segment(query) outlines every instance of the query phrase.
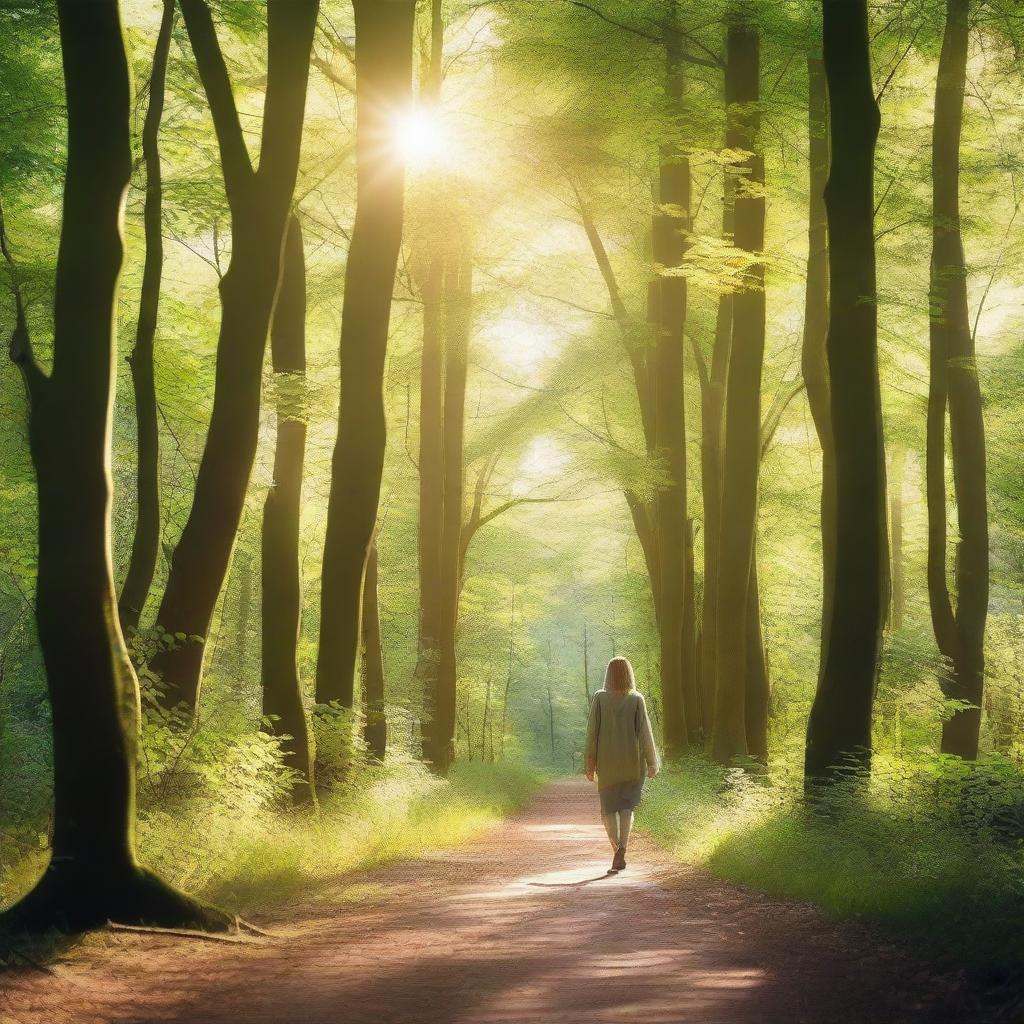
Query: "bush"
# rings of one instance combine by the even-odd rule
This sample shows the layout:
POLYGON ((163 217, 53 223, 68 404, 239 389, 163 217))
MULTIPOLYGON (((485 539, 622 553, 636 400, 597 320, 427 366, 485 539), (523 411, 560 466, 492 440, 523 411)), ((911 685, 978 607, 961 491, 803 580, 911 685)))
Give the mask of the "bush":
POLYGON ((770 774, 750 775, 691 758, 666 772, 651 784, 639 819, 639 825, 685 860, 703 864, 719 877, 775 895, 813 902, 833 916, 867 918, 971 966, 1002 977, 1019 971, 1024 962, 1024 771, 1006 758, 994 758, 972 765, 951 757, 924 757, 918 760, 877 757, 872 777, 838 785, 812 810, 803 802, 799 766, 792 762, 770 774))

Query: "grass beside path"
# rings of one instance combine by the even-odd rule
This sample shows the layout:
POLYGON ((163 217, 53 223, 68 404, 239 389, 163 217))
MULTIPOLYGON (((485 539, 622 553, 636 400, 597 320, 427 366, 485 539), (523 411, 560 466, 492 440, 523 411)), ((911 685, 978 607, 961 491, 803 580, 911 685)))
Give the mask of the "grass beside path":
MULTIPOLYGON (((176 808, 160 807, 140 813, 139 844, 142 861, 185 890, 242 916, 276 907, 298 897, 315 896, 341 877, 427 851, 456 847, 527 803, 543 780, 537 773, 519 764, 457 763, 444 781, 433 777, 417 762, 398 754, 384 766, 362 768, 351 781, 321 802, 319 815, 307 810, 284 811, 224 798, 188 801, 176 808)), ((0 908, 28 888, 46 864, 45 849, 0 869, 0 908)))
MULTIPOLYGON (((300 894, 316 894, 317 888, 350 874, 429 851, 456 847, 527 803, 540 784, 540 778, 521 765, 456 764, 444 781, 431 777, 417 765, 406 765, 407 772, 391 771, 358 792, 340 792, 324 801, 318 818, 307 813, 276 814, 259 834, 241 838, 234 850, 196 887, 205 898, 242 915, 270 908, 300 894)), ((190 884, 187 879, 176 879, 182 885, 190 884)), ((173 864, 165 869, 173 876, 173 864)))
POLYGON ((723 769, 694 757, 666 771, 648 786, 637 822, 641 829, 684 861, 702 865, 719 878, 770 894, 813 903, 832 916, 867 920, 970 971, 988 985, 1017 984, 1024 975, 1024 781, 1019 767, 1006 761, 990 761, 973 767, 949 758, 908 761, 879 759, 867 790, 840 789, 821 811, 810 813, 800 799, 799 773, 793 765, 762 777, 723 769))

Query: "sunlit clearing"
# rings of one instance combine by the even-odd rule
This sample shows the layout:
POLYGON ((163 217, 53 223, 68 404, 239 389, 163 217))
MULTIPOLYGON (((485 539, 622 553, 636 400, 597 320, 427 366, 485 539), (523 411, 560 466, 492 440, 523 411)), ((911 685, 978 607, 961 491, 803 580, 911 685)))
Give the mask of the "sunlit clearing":
POLYGON ((434 111, 421 107, 408 112, 397 118, 395 129, 395 137, 398 150, 408 167, 415 170, 424 170, 450 161, 452 145, 451 140, 441 120, 434 111))

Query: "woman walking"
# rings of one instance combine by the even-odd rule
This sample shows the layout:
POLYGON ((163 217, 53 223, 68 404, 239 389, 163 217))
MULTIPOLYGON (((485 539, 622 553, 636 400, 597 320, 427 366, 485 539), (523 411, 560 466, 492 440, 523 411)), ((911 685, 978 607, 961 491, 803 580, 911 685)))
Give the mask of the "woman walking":
POLYGON ((586 739, 586 778, 592 782, 597 774, 602 819, 614 851, 611 871, 625 869, 625 853, 631 827, 633 812, 640 801, 645 776, 653 778, 659 769, 659 760, 644 698, 636 689, 632 666, 626 658, 614 657, 608 662, 603 689, 594 695, 591 706, 586 739))

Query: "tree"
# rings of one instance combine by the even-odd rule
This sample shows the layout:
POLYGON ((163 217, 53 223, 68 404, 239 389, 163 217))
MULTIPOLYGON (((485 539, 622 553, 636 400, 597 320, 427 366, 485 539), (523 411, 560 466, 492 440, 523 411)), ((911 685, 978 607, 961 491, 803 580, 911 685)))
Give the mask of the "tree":
POLYGON ((472 328, 472 259, 469 251, 456 252, 445 262, 445 305, 444 402, 442 425, 443 472, 440 596, 438 646, 438 671, 431 728, 432 748, 429 758, 436 771, 446 772, 454 757, 455 727, 455 707, 458 677, 457 648, 458 618, 464 560, 463 538, 465 405, 469 345, 472 328))
POLYGON ((320 0, 267 0, 268 67, 259 166, 252 166, 212 16, 206 0, 181 0, 181 10, 214 121, 232 225, 232 247, 229 267, 219 283, 222 314, 217 349, 216 384, 205 449, 199 467, 191 511, 173 555, 166 589, 156 619, 165 634, 186 638, 154 659, 151 667, 163 677, 166 705, 197 706, 205 640, 230 559, 258 441, 263 359, 280 277, 283 244, 297 174, 312 41, 320 0))
MULTIPOLYGON (((722 488, 725 394, 732 338, 732 318, 733 294, 727 290, 719 297, 710 363, 706 360, 696 339, 692 339, 701 392, 701 489, 704 520, 702 618, 700 640, 700 683, 703 712, 708 740, 714 719, 717 688, 717 634, 718 582, 722 521, 722 488)), ((722 235, 725 240, 732 239, 734 232, 733 177, 727 174, 723 203, 722 235)))
POLYGON ((808 403, 821 451, 822 483, 820 507, 822 559, 822 607, 819 660, 819 676, 825 667, 833 599, 836 537, 835 533, 836 501, 835 456, 830 407, 830 385, 826 345, 828 326, 828 228, 824 194, 829 167, 829 135, 828 92, 822 56, 812 52, 807 55, 809 162, 808 197, 808 248, 803 335, 801 353, 801 370, 806 389, 808 403))
MULTIPOLYGON (((748 753, 747 706, 768 705, 760 693, 767 679, 755 672, 751 677, 759 685, 748 694, 748 668, 756 669, 756 661, 748 665, 748 620, 759 618, 759 603, 751 604, 758 501, 758 473, 761 455, 760 395, 765 333, 764 265, 759 257, 764 247, 765 206, 763 157, 759 154, 760 42, 756 28, 736 21, 729 26, 727 39, 726 98, 728 113, 727 147, 747 153, 734 187, 734 245, 752 255, 745 282, 732 298, 732 340, 725 397, 725 444, 722 484, 722 509, 718 577, 715 715, 711 749, 714 756, 723 762, 748 753)), ((758 731, 754 747, 764 757, 766 744, 758 731)), ((750 723, 767 722, 763 714, 751 714, 750 723)))
POLYGON ((164 106, 167 67, 175 10, 175 0, 164 0, 149 84, 149 101, 142 133, 142 156, 146 173, 144 220, 146 252, 134 347, 128 358, 133 385, 137 431, 136 472, 137 512, 130 559, 119 601, 119 614, 122 630, 129 631, 137 627, 152 584, 160 548, 159 435, 154 369, 154 344, 157 327, 163 265, 163 191, 159 135, 164 106))
POLYGON ((941 751, 970 759, 977 757, 984 683, 984 642, 989 590, 989 550, 985 439, 982 400, 968 307, 959 197, 960 151, 969 37, 970 0, 947 0, 945 28, 937 76, 932 144, 933 203, 930 290, 930 363, 927 424, 928 592, 936 643, 949 664, 940 677, 944 697, 964 702, 943 725, 941 751), (947 576, 946 409, 948 406, 953 476, 959 533, 956 549, 956 607, 952 602, 947 576))
POLYGON ((375 540, 369 550, 364 585, 362 624, 362 655, 364 714, 364 739, 371 754, 377 761, 384 761, 387 749, 387 721, 385 711, 385 680, 379 608, 378 583, 378 552, 375 540))
POLYGON ((21 319, 10 352, 21 369, 30 397, 30 442, 38 489, 38 559, 36 618, 45 663, 53 726, 54 788, 52 855, 46 872, 29 893, 0 919, 9 930, 82 930, 113 921, 224 928, 230 918, 183 895, 137 863, 134 840, 135 776, 139 691, 117 618, 110 548, 111 492, 110 449, 117 285, 123 259, 122 209, 131 171, 129 73, 117 0, 60 0, 57 5, 67 101, 68 149, 54 307, 53 371, 47 376, 35 359, 27 329, 21 319))
MULTIPOLYGON (((440 738, 445 728, 439 717, 439 682, 444 574, 442 564, 445 495, 444 420, 446 406, 444 368, 444 283, 445 243, 439 184, 435 175, 424 213, 429 228, 420 253, 415 253, 420 269, 419 289, 423 307, 420 371, 420 418, 418 462, 419 502, 418 535, 419 605, 417 664, 416 675, 423 685, 425 718, 421 726, 424 754, 426 761, 442 772, 449 745, 440 738)), ((444 24, 440 0, 430 0, 429 54, 425 64, 419 100, 427 111, 436 111, 440 105, 443 80, 444 24)))
POLYGON ((885 467, 877 354, 877 300, 874 229, 874 149, 881 120, 872 85, 866 0, 823 0, 823 45, 830 109, 831 168, 825 194, 828 223, 830 300, 827 353, 831 384, 830 397, 836 469, 836 566, 827 655, 809 718, 805 756, 806 783, 809 789, 838 778, 850 760, 864 769, 870 768, 872 712, 888 589, 885 467))
POLYGON ((575 182, 573 186, 580 219, 609 295, 612 310, 631 369, 647 453, 663 461, 666 479, 651 501, 645 501, 633 488, 625 487, 624 494, 645 559, 659 633, 664 742, 671 756, 698 742, 707 723, 697 685, 697 653, 691 533, 687 504, 686 423, 683 381, 688 293, 686 277, 680 270, 692 228, 690 159, 679 138, 683 130, 686 65, 719 68, 720 62, 713 53, 705 57, 693 51, 707 49, 696 43, 680 22, 678 3, 670 3, 654 32, 613 21, 618 28, 663 47, 665 113, 672 127, 672 138, 660 147, 657 186, 658 211, 652 222, 652 255, 661 272, 648 288, 647 319, 656 338, 649 346, 630 316, 594 217, 575 182))
POLYGON ((278 384, 277 431, 272 485, 265 498, 262 533, 262 710, 273 731, 283 736, 284 763, 299 774, 292 795, 297 802, 312 800, 312 764, 309 733, 298 666, 298 649, 302 597, 299 542, 306 429, 304 402, 305 370, 306 279, 302 229, 298 218, 293 213, 285 240, 282 279, 273 318, 271 340, 273 368, 278 384))
POLYGON ((321 592, 320 640, 316 674, 316 699, 321 704, 336 702, 352 708, 365 566, 375 526, 386 443, 386 422, 382 390, 392 295, 403 226, 404 166, 393 143, 395 113, 407 109, 411 96, 414 0, 353 0, 356 28, 357 206, 346 268, 340 344, 341 379, 338 427, 333 453, 321 592))

